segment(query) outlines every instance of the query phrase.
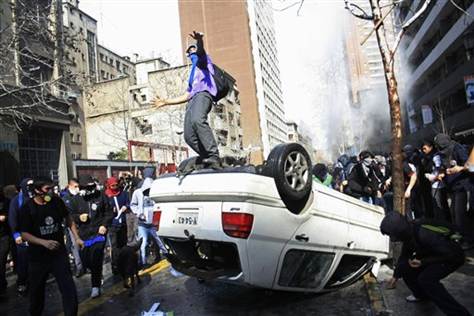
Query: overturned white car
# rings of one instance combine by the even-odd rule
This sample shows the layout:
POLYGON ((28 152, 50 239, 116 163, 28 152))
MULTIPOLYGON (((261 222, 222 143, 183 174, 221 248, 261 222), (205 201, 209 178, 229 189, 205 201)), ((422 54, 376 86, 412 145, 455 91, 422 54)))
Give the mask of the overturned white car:
POLYGON ((388 257, 389 239, 380 234, 379 225, 384 215, 383 209, 360 201, 311 181, 311 164, 308 154, 300 144, 292 143, 277 146, 271 152, 266 163, 260 167, 246 166, 216 170, 208 169, 194 171, 182 179, 172 175, 158 178, 153 184, 150 195, 156 202, 155 218, 159 234, 169 251, 168 259, 175 269, 187 275, 203 279, 217 279, 271 289, 313 292, 332 290, 351 284, 372 268, 376 261, 388 257))

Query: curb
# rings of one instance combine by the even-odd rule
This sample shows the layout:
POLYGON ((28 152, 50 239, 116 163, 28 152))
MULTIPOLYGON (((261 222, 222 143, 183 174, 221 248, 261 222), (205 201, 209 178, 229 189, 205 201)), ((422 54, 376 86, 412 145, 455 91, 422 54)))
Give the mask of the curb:
POLYGON ((367 292, 368 296, 370 302, 371 316, 386 316, 393 315, 393 311, 389 310, 384 298, 382 290, 376 279, 369 273, 365 274, 363 279, 365 284, 365 288, 367 292))

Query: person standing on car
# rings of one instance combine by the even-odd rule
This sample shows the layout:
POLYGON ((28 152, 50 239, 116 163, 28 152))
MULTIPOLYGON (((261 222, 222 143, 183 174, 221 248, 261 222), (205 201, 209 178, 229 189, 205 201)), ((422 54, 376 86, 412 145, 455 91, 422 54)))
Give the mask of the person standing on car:
POLYGON ((29 178, 24 178, 20 184, 20 191, 11 201, 9 207, 8 221, 11 229, 16 246, 16 258, 15 267, 17 275, 17 292, 21 295, 25 295, 28 288, 28 258, 27 249, 28 245, 22 238, 18 228, 18 220, 22 206, 31 198, 33 197, 33 191, 32 187, 33 183, 33 179, 29 178))
POLYGON ((72 214, 74 221, 77 223, 80 237, 84 242, 84 246, 80 253, 80 255, 83 266, 91 271, 91 297, 94 298, 100 296, 101 292, 102 273, 106 235, 113 216, 112 210, 109 205, 107 198, 98 188, 93 178, 89 175, 80 175, 79 182, 81 198, 78 202, 78 206, 72 214))
POLYGON ((31 315, 41 315, 44 309, 45 289, 46 282, 50 273, 55 277, 59 289, 61 293, 64 313, 67 316, 77 315, 78 301, 76 289, 69 266, 69 261, 64 242, 64 235, 62 225, 64 220, 73 233, 76 242, 80 247, 84 245, 78 234, 76 226, 61 199, 53 194, 53 183, 49 179, 38 178, 33 181, 34 197, 23 205, 19 214, 18 226, 22 237, 29 245, 28 250, 29 262, 30 305, 29 310, 31 315))
POLYGON ((128 193, 120 188, 118 179, 114 177, 109 177, 106 182, 106 187, 105 194, 108 200, 109 206, 113 211, 113 218, 109 233, 111 245, 111 250, 112 261, 111 259, 112 273, 115 275, 119 273, 118 268, 118 260, 120 249, 127 244, 127 231, 126 214, 129 208, 130 201, 129 203, 128 193))
POLYGON ((380 228, 382 234, 390 236, 392 242, 402 242, 402 250, 396 266, 393 278, 388 283, 392 288, 401 277, 413 294, 405 298, 409 302, 416 302, 424 300, 430 300, 447 315, 466 316, 471 315, 467 309, 456 301, 449 293, 440 281, 463 265, 465 261, 464 251, 454 239, 455 229, 448 223, 444 224, 418 220, 410 222, 403 215, 394 211, 385 216, 381 223, 380 228), (441 233, 441 231, 446 232, 450 231, 452 234, 441 233))
POLYGON ((178 98, 163 100, 156 96, 154 103, 156 107, 160 107, 179 104, 189 101, 186 108, 184 123, 184 137, 186 142, 200 157, 203 163, 212 166, 220 167, 220 161, 218 147, 211 128, 208 123, 208 114, 211 110, 213 102, 213 98, 217 95, 217 88, 213 77, 215 70, 209 55, 206 54, 204 47, 203 38, 204 34, 194 31, 190 35, 197 43, 192 44, 186 49, 186 53, 192 64, 188 84, 188 88, 186 93, 178 98))

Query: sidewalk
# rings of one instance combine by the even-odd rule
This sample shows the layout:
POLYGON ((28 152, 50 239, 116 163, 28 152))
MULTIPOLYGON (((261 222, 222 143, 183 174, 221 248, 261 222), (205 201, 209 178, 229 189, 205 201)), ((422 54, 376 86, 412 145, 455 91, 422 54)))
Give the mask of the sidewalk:
MULTIPOLYGON (((384 266, 380 271, 378 278, 387 309, 393 312, 392 315, 409 316, 440 316, 444 315, 432 302, 410 303, 406 302, 405 297, 412 294, 401 279, 397 284, 397 288, 392 290, 386 290, 384 281, 390 278, 392 274, 392 270, 384 266)), ((442 281, 446 288, 453 296, 457 300, 467 308, 472 313, 474 313, 474 251, 467 252, 468 261, 465 265, 442 281)))

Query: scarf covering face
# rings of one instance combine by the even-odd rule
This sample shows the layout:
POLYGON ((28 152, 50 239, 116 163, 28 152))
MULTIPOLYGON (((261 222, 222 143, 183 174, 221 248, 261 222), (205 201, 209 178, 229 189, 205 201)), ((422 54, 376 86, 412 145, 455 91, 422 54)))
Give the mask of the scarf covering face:
POLYGON ((111 177, 107 179, 106 183, 106 187, 105 194, 109 197, 115 197, 119 195, 120 193, 120 189, 118 185, 118 182, 117 178, 113 177, 111 177), (115 188, 112 188, 112 185, 117 185, 115 188))

